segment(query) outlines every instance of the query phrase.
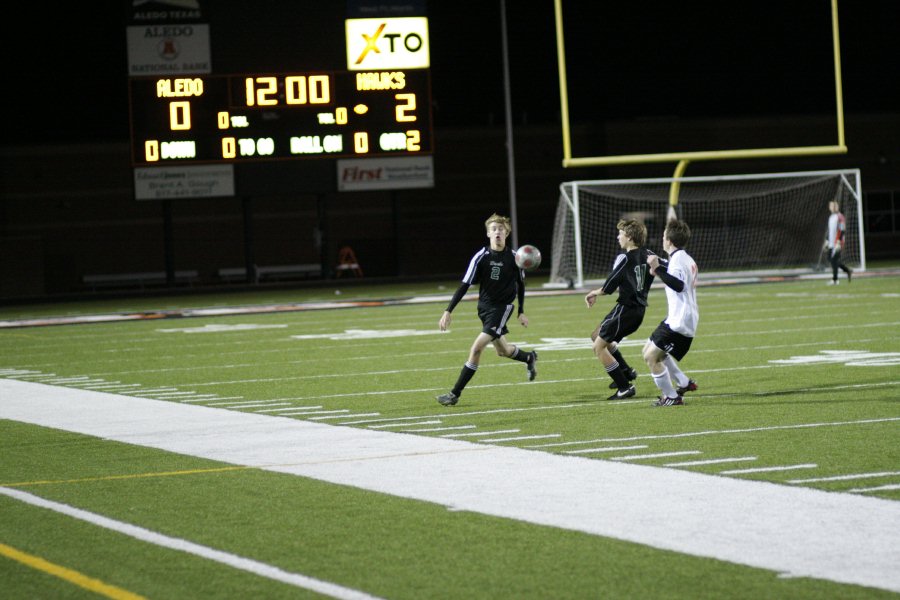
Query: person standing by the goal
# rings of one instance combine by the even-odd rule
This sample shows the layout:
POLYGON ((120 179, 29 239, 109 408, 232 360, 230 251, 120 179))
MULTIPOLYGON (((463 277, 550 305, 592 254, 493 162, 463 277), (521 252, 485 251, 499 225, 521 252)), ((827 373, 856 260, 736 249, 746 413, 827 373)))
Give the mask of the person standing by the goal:
POLYGON ((477 310, 484 327, 472 344, 467 361, 463 367, 452 390, 435 398, 443 406, 452 406, 457 403, 462 392, 477 370, 483 350, 492 342, 498 355, 525 363, 528 380, 533 381, 537 375, 536 365, 537 351, 525 352, 507 341, 505 336, 508 332, 507 323, 514 310, 514 301, 518 299, 518 320, 522 326, 528 327, 529 322, 524 312, 524 272, 517 266, 514 251, 505 245, 511 230, 510 219, 495 213, 486 220, 485 226, 490 244, 476 252, 470 261, 461 284, 450 301, 439 322, 440 331, 446 331, 450 325, 452 312, 474 282, 479 282, 479 296, 477 310))
POLYGON ((682 372, 678 363, 687 353, 695 336, 699 319, 699 313, 695 290, 697 281, 698 269, 694 260, 684 249, 691 237, 691 230, 685 222, 678 220, 669 220, 663 235, 663 249, 669 256, 668 262, 652 255, 647 260, 651 273, 659 277, 665 285, 668 308, 667 318, 658 326, 644 346, 643 355, 656 385, 663 394, 653 405, 658 406, 682 405, 684 392, 697 390, 697 385, 682 372))
POLYGON ((646 260, 653 253, 643 246, 646 242, 647 230, 644 224, 636 220, 621 220, 617 223, 618 243, 624 251, 615 258, 612 270, 601 287, 587 293, 585 299, 588 309, 594 305, 598 296, 610 294, 618 289, 619 293, 615 306, 591 334, 594 352, 613 382, 610 387, 617 390, 608 400, 622 399, 634 396, 637 391, 631 381, 637 378, 637 372, 628 365, 618 348, 619 342, 639 328, 643 320, 648 302, 647 297, 653 278, 646 260))
POLYGON ((829 259, 832 269, 832 279, 828 285, 835 285, 839 284, 838 273, 839 268, 847 274, 849 284, 852 278, 852 270, 843 263, 842 258, 842 251, 846 229, 846 220, 840 209, 839 201, 833 200, 829 202, 829 209, 831 213, 829 217, 824 247, 830 251, 829 259))

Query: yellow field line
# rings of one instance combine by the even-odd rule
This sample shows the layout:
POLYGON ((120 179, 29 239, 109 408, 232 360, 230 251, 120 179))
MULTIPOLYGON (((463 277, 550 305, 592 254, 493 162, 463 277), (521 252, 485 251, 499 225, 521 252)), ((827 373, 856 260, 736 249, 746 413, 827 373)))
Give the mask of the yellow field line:
POLYGON ((7 545, 0 543, 0 554, 30 567, 65 580, 87 590, 118 600, 140 600, 146 598, 139 595, 106 583, 73 570, 50 562, 42 558, 27 553, 7 545))

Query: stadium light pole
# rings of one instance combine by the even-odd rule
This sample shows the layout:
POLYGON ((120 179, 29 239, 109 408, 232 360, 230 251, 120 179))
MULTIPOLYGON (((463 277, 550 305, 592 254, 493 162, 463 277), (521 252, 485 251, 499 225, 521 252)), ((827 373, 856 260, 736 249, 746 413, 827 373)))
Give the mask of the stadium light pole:
POLYGON ((509 59, 507 37, 506 5, 505 0, 500 0, 501 20, 501 31, 503 66, 505 107, 506 139, 509 187, 510 217, 512 232, 512 248, 518 248, 517 206, 516 195, 513 144, 513 128, 511 106, 511 91, 509 69, 509 59))

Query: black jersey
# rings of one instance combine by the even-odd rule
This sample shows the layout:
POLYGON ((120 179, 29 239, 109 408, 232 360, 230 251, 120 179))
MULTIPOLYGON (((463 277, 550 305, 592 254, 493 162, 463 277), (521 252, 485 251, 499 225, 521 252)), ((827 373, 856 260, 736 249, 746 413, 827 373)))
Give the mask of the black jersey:
POLYGON ((508 247, 500 251, 493 250, 488 246, 477 251, 470 261, 459 288, 450 303, 447 310, 452 311, 471 285, 478 283, 480 287, 479 292, 479 306, 500 306, 513 304, 517 298, 519 306, 518 314, 524 311, 524 272, 516 265, 514 252, 508 247))
POLYGON ((653 253, 646 248, 637 248, 618 255, 615 260, 612 270, 601 288, 607 295, 619 290, 618 303, 627 306, 647 306, 647 296, 654 277, 650 272, 646 260, 653 253))

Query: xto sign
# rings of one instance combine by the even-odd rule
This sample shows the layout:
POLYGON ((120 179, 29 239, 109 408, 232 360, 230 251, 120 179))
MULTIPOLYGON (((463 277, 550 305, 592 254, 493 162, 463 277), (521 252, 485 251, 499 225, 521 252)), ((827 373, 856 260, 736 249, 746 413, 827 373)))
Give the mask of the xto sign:
POLYGON ((348 70, 376 70, 430 68, 430 54, 428 36, 428 22, 426 17, 393 18, 349 19, 345 21, 346 36, 347 66, 348 70))

